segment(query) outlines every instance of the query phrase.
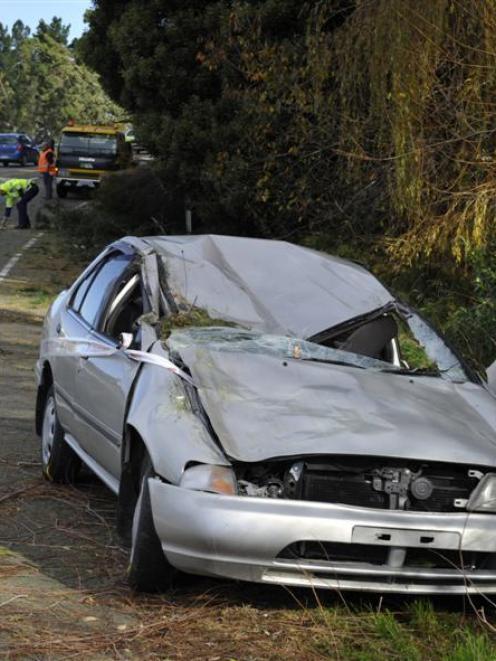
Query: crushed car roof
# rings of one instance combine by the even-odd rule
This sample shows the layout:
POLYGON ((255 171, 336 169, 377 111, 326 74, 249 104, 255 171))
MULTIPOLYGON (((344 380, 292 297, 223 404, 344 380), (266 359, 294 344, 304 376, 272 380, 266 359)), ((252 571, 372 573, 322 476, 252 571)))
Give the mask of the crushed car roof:
POLYGON ((211 317, 221 318, 239 325, 269 333, 279 333, 308 338, 326 329, 379 308, 393 300, 391 293, 363 267, 348 261, 283 241, 211 235, 148 237, 141 240, 163 258, 168 284, 174 296, 207 310, 211 317))

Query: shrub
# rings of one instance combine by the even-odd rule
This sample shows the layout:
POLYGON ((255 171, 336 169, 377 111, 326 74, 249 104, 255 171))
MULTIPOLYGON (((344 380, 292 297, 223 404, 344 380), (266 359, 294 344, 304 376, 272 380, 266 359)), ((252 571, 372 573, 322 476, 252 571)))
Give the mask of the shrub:
POLYGON ((117 239, 127 235, 141 236, 171 233, 179 230, 180 209, 166 192, 154 170, 147 167, 139 167, 134 169, 113 173, 104 177, 100 187, 91 201, 84 202, 73 208, 58 208, 56 226, 65 236, 72 247, 88 256, 95 254, 104 246, 117 239))

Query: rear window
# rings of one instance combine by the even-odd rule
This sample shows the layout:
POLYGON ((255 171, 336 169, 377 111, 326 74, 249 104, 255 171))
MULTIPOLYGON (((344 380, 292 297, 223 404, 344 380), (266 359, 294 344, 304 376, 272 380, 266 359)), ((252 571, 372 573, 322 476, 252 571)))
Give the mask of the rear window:
POLYGON ((0 135, 0 144, 14 145, 18 143, 19 141, 17 137, 13 136, 4 136, 0 135))
POLYGON ((98 153, 115 154, 117 151, 117 136, 113 134, 93 134, 70 132, 62 135, 59 151, 65 154, 77 153, 79 154, 84 153, 93 154, 98 153))

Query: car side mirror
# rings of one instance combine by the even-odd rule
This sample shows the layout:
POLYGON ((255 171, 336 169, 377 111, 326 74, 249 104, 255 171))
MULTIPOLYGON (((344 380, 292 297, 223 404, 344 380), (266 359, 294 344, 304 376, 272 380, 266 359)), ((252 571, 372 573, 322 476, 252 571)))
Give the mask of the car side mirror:
POLYGON ((493 395, 496 396, 496 360, 486 369, 486 376, 487 384, 488 388, 493 395))

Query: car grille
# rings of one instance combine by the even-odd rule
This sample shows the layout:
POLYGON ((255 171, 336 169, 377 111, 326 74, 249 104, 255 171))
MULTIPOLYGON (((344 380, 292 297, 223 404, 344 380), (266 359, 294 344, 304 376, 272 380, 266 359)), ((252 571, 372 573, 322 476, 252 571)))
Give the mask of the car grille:
MULTIPOLYGON (((301 541, 289 545, 278 554, 277 558, 295 560, 317 560, 340 563, 366 563, 379 566, 387 565, 389 550, 388 546, 347 543, 307 541, 301 541)), ((471 570, 485 568, 489 565, 494 565, 494 554, 482 552, 462 552, 451 549, 429 549, 407 548, 404 566, 415 568, 448 569, 456 569, 471 570)))
MULTIPOLYGON (((349 461, 342 465, 305 462, 300 481, 294 491, 294 496, 305 500, 382 509, 390 509, 390 496, 383 491, 378 491, 373 487, 374 469, 383 468, 384 464, 378 461, 377 465, 360 467, 361 459, 354 463, 349 461)), ((411 471, 420 473, 422 477, 428 479, 432 487, 432 493, 427 499, 417 499, 410 491, 402 509, 413 511, 446 512, 460 511, 462 505, 455 506, 455 500, 467 501, 479 480, 468 475, 468 467, 440 464, 424 465, 426 464, 411 466, 411 471)))

